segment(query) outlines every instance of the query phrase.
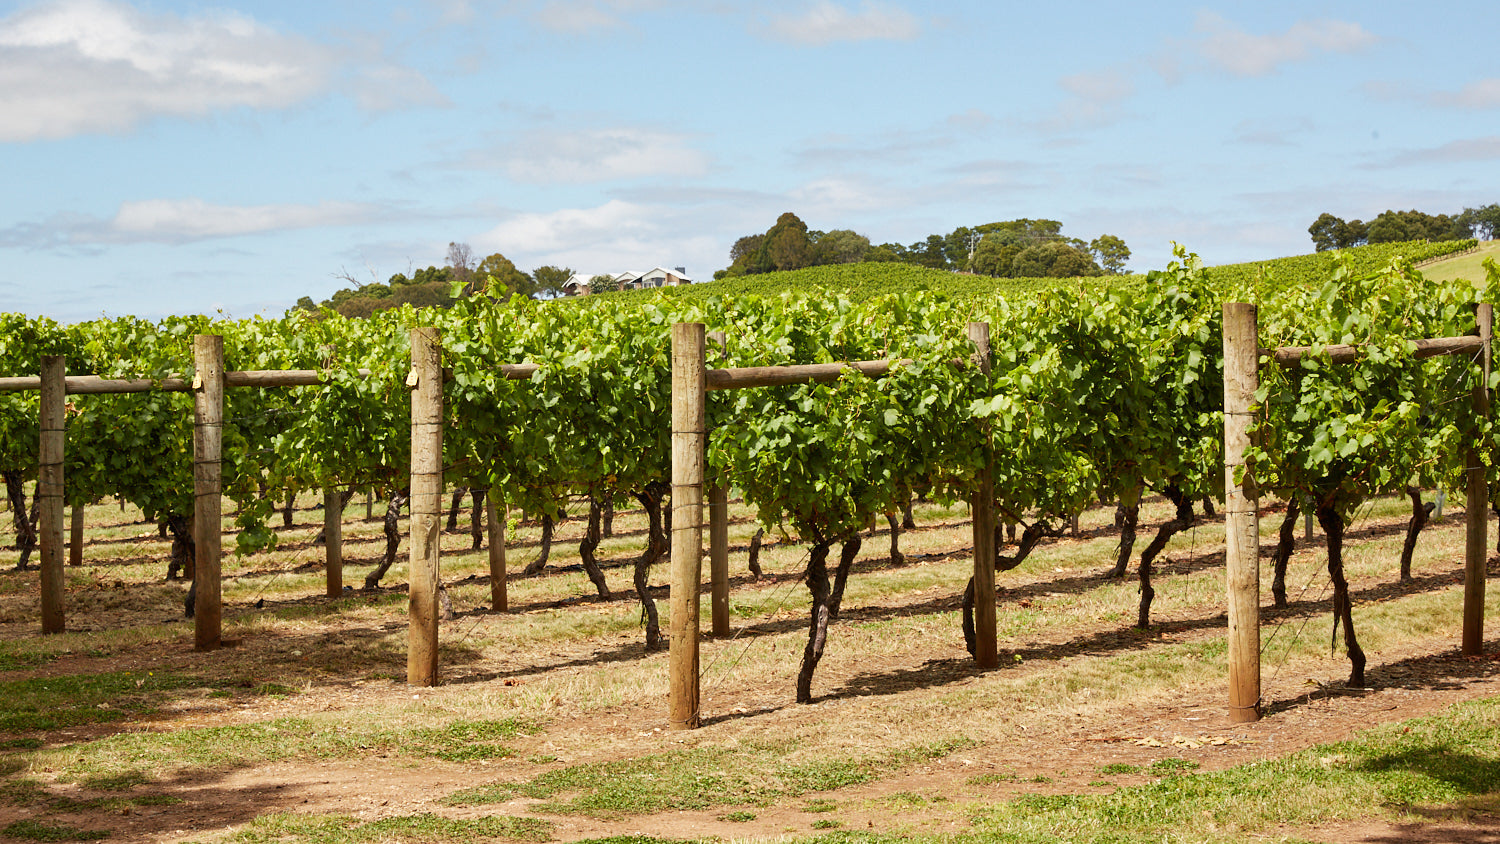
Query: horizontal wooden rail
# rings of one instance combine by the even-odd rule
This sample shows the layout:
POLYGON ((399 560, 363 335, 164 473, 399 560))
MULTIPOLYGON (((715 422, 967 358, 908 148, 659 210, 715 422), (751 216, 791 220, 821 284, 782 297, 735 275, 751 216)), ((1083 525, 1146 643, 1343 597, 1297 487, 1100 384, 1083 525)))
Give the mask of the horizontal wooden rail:
MULTIPOLYGON (((1449 355, 1479 353, 1484 347, 1483 341, 1477 335, 1415 340, 1416 349, 1413 356, 1416 360, 1449 355)), ((1274 363, 1283 366, 1295 364, 1312 352, 1313 347, 1282 347, 1275 349, 1260 348, 1260 356, 1271 358, 1274 363)), ((1345 364, 1357 361, 1365 347, 1361 345, 1338 344, 1324 347, 1332 363, 1345 364)))
POLYGON ((911 363, 908 361, 882 360, 814 364, 715 369, 705 370, 705 386, 707 390, 723 390, 769 386, 780 386, 810 383, 828 383, 836 380, 847 370, 853 370, 871 377, 877 377, 888 373, 893 363, 911 363))
MULTIPOLYGON (((113 394, 158 391, 171 392, 188 392, 194 388, 191 380, 175 376, 158 379, 140 378, 109 379, 96 376, 67 376, 66 391, 68 395, 113 394)), ((225 386, 240 387, 277 387, 314 386, 327 384, 332 370, 254 370, 224 372, 225 386)), ((41 389, 41 376, 0 377, 0 392, 15 392, 41 389)), ((501 373, 508 380, 527 380, 541 367, 533 363, 501 365, 501 373)), ((363 379, 372 375, 369 369, 359 369, 356 374, 363 379)), ((452 380, 452 370, 444 370, 445 380, 452 380)))

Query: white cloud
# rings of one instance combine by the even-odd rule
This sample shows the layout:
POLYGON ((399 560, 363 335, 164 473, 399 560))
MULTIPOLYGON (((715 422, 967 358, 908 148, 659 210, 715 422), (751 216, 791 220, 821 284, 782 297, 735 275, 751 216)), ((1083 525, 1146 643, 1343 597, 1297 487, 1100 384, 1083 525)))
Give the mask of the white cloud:
POLYGON ((441 98, 413 72, 379 61, 350 69, 344 52, 293 34, 280 33, 236 12, 217 12, 190 17, 148 14, 118 0, 49 0, 0 20, 0 142, 61 138, 83 133, 124 131, 156 115, 196 116, 228 108, 285 108, 343 85, 348 72, 356 93, 372 82, 387 88, 383 100, 365 97, 365 105, 434 101, 441 98))
POLYGON ((557 32, 576 34, 597 30, 613 29, 624 25, 624 16, 631 13, 655 9, 663 4, 659 0, 544 0, 533 14, 533 19, 544 28, 557 32))
POLYGON ((1197 51, 1211 63, 1237 76, 1263 76, 1275 71, 1284 64, 1305 60, 1319 53, 1350 53, 1365 49, 1378 42, 1379 38, 1356 23, 1324 19, 1299 21, 1284 31, 1266 35, 1251 35, 1224 18, 1209 11, 1199 15, 1195 29, 1201 34, 1197 41, 1197 51))
POLYGON ((670 206, 635 203, 616 199, 597 207, 560 209, 552 212, 519 214, 471 239, 477 253, 501 252, 524 268, 546 265, 568 266, 585 273, 616 272, 627 269, 644 270, 654 266, 686 266, 693 277, 705 281, 713 270, 724 265, 729 242, 712 234, 686 235, 682 232, 716 227, 701 215, 715 216, 715 210, 701 207, 687 210, 670 206))
POLYGON ((856 12, 831 0, 821 0, 800 15, 785 15, 773 18, 767 28, 770 35, 778 40, 799 44, 818 45, 836 41, 888 40, 911 40, 920 34, 921 26, 917 18, 899 7, 890 4, 865 1, 856 12))
POLYGON ((627 127, 615 127, 561 132, 538 129, 525 134, 493 155, 471 157, 469 166, 499 166, 515 181, 535 184, 592 183, 652 176, 688 177, 702 175, 709 168, 709 157, 704 153, 690 147, 685 136, 655 130, 627 127))
POLYGON ((482 251, 552 252, 570 245, 583 247, 600 242, 635 238, 651 232, 654 215, 644 206, 617 200, 612 200, 601 206, 584 209, 563 209, 551 212, 518 214, 475 239, 482 251))
POLYGON ((154 243, 176 244, 286 230, 344 226, 377 222, 390 215, 378 206, 346 202, 324 202, 310 204, 218 205, 196 198, 129 201, 122 203, 111 219, 74 214, 59 215, 44 223, 27 223, 0 232, 0 246, 29 248, 86 250, 105 244, 154 243))
POLYGON ((1471 83, 1457 92, 1446 92, 1433 95, 1430 100, 1437 105, 1455 108, 1476 110, 1500 108, 1500 78, 1488 78, 1471 83))
POLYGON ((1457 140, 1433 148, 1404 151, 1385 160, 1368 165, 1363 169, 1381 169, 1430 164, 1453 164, 1500 161, 1500 135, 1480 138, 1457 140))

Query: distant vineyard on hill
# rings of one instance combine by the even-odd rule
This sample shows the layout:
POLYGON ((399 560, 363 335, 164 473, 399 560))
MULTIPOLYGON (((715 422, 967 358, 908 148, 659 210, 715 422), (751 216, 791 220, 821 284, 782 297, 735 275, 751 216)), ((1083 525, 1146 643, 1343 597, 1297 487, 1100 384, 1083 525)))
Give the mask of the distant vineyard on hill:
MULTIPOLYGON (((1074 278, 1000 278, 951 272, 902 263, 867 262, 824 266, 726 279, 681 287, 642 291, 629 291, 569 300, 579 302, 614 300, 621 296, 656 301, 701 301, 713 296, 740 297, 755 295, 776 295, 788 291, 826 290, 859 301, 894 292, 928 291, 959 299, 1063 288, 1099 289, 1105 287, 1130 287, 1144 282, 1144 274, 1074 278)), ((1352 276, 1361 277, 1378 272, 1398 256, 1416 262, 1464 251, 1476 245, 1474 240, 1431 242, 1419 241, 1369 245, 1336 252, 1329 251, 1264 261, 1216 266, 1208 269, 1208 276, 1221 285, 1252 283, 1277 287, 1292 286, 1311 280, 1326 280, 1335 265, 1335 254, 1346 256, 1352 276)))

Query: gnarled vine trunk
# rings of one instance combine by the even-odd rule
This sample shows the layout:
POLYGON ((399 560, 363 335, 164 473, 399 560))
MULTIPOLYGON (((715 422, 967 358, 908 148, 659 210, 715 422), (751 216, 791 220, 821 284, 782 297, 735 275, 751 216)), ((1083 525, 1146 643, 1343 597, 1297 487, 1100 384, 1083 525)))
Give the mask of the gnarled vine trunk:
POLYGON ((484 523, 485 505, 488 493, 483 487, 472 490, 472 507, 470 528, 471 538, 471 550, 477 551, 482 549, 484 538, 484 523))
POLYGON ((459 486, 452 491, 445 527, 446 532, 456 532, 458 528, 458 519, 462 503, 465 496, 470 490, 466 487, 459 486))
POLYGON ((645 628, 645 648, 649 651, 659 650, 663 645, 657 608, 649 593, 649 578, 651 567, 668 551, 669 543, 663 526, 662 501, 666 486, 662 483, 653 483, 634 495, 648 515, 648 540, 646 548, 634 565, 633 584, 642 609, 642 622, 645 628))
POLYGON ((904 555, 900 552, 899 541, 902 531, 902 525, 895 512, 885 514, 890 530, 890 552, 889 557, 891 565, 902 565, 905 561, 904 555))
POLYGON ((600 598, 607 599, 611 596, 604 576, 595 557, 595 552, 601 540, 601 507, 597 498, 590 494, 587 528, 579 546, 579 550, 582 566, 595 587, 600 598))
POLYGON ((1342 544, 1345 527, 1343 519, 1332 504, 1323 503, 1316 508, 1317 519, 1327 537, 1328 571, 1334 588, 1333 599, 1334 626, 1333 631, 1333 642, 1335 647, 1340 626, 1343 630, 1347 653, 1351 663, 1349 686, 1362 689, 1365 685, 1364 669, 1366 664, 1366 658, 1357 641, 1352 619, 1352 602, 1342 560, 1342 544))
POLYGON ((1175 505, 1175 517, 1163 524, 1141 555, 1139 566, 1140 597, 1136 627, 1143 630, 1149 627, 1150 609, 1155 593, 1151 583, 1152 570, 1155 558, 1164 550, 1170 539, 1178 533, 1191 527, 1195 521, 1192 502, 1176 485, 1168 484, 1162 493, 1175 505))
POLYGON ((1121 532, 1117 552, 1117 557, 1114 567, 1106 574, 1106 578, 1119 579, 1125 576, 1137 536, 1137 530, 1139 522, 1139 493, 1132 505, 1119 504, 1115 516, 1115 521, 1121 532))
POLYGON ((372 590, 378 587, 380 581, 394 563, 400 542, 399 521, 399 514, 409 495, 409 490, 393 490, 389 499, 383 522, 383 531, 386 541, 385 553, 381 564, 366 576, 364 583, 364 590, 372 590))
POLYGON ((1400 582, 1410 582, 1413 578, 1411 573, 1412 561, 1419 534, 1427 523, 1436 505, 1435 501, 1423 504, 1419 488, 1409 486, 1405 489, 1412 506, 1412 514, 1409 520, 1400 558, 1399 573, 1400 582))
POLYGON ((825 649, 830 611, 831 588, 827 566, 827 557, 833 541, 818 540, 809 552, 809 559, 804 578, 811 594, 811 604, 809 634, 798 676, 796 698, 798 703, 811 703, 813 699, 811 689, 812 677, 825 649))
POLYGON ((857 533, 849 536, 841 544, 840 562, 836 570, 833 586, 828 601, 828 614, 829 620, 836 620, 838 617, 849 575, 852 570, 852 566, 862 546, 862 540, 857 533))
POLYGON ((37 532, 32 524, 27 505, 23 475, 16 471, 8 471, 3 473, 8 498, 12 508, 13 522, 16 532, 16 540, 15 547, 21 552, 16 568, 24 571, 27 567, 29 558, 36 548, 38 543, 37 532))
POLYGON ((539 554, 537 558, 527 565, 522 572, 522 576, 531 576, 540 574, 545 570, 549 557, 555 529, 554 519, 549 515, 543 515, 539 554))
POLYGON ((763 575, 759 559, 765 532, 763 527, 758 527, 756 532, 751 539, 748 551, 747 567, 754 579, 758 581, 763 575))
POLYGON ((1272 590, 1274 606, 1278 608, 1288 607, 1285 579, 1289 560, 1294 552, 1296 543, 1295 534, 1296 523, 1301 514, 1300 500, 1297 494, 1288 499, 1286 511, 1278 533, 1278 541, 1273 558, 1273 575, 1272 590))

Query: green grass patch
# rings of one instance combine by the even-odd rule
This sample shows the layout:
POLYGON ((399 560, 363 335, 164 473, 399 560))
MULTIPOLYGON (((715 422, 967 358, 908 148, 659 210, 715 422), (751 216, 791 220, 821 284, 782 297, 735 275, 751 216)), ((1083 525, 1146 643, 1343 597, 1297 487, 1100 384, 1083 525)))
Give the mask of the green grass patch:
POLYGON ((746 745, 733 749, 704 747, 600 764, 581 764, 542 774, 520 785, 495 785, 456 792, 446 800, 451 804, 470 805, 508 801, 518 795, 546 801, 534 807, 536 811, 607 818, 679 810, 698 810, 733 804, 768 805, 776 799, 868 782, 904 765, 941 756, 974 745, 964 739, 891 751, 874 757, 854 757, 798 762, 786 761, 793 747, 785 743, 746 745))
POLYGON ((540 730, 540 724, 528 719, 508 719, 500 721, 457 721, 442 727, 361 730, 343 722, 293 718, 285 718, 249 724, 187 729, 164 733, 125 733, 74 746, 38 751, 29 757, 59 771, 61 779, 150 776, 144 782, 180 769, 221 768, 290 759, 354 758, 377 755, 451 759, 457 761, 508 757, 513 752, 500 742, 540 730))
POLYGON ((177 675, 133 672, 108 673, 25 679, 0 682, 0 699, 7 702, 0 714, 0 732, 26 732, 52 730, 82 725, 111 722, 152 712, 164 693, 196 685, 198 681, 177 675))
POLYGON ((740 823, 753 821, 758 817, 755 813, 747 811, 736 811, 717 816, 717 819, 724 822, 731 822, 740 823))
POLYGON ((0 835, 28 841, 75 841, 98 840, 109 837, 110 832, 106 830, 82 830, 63 824, 52 824, 30 819, 22 819, 11 823, 0 829, 0 835))
POLYGON ((259 817, 230 837, 221 840, 235 844, 293 844, 297 842, 318 842, 322 844, 366 844, 370 842, 416 841, 425 842, 469 842, 479 838, 529 842, 551 841, 551 824, 543 820, 531 818, 489 817, 469 819, 450 819, 431 814, 387 818, 365 823, 348 816, 281 813, 259 817))
MULTIPOLYGON (((975 812, 975 840, 1001 840, 1023 844, 1058 841, 1140 844, 1162 840, 1163 830, 1171 830, 1177 839, 1207 842, 1243 841, 1246 835, 1275 826, 1318 824, 1385 813, 1397 815, 1409 809, 1458 804, 1500 790, 1500 699, 1461 704, 1441 716, 1377 728, 1353 740, 1219 772, 1170 776, 1146 785, 1126 787, 1107 795, 1031 795, 975 812)), ((1174 760, 1163 772, 1182 773, 1184 760, 1174 760)))

